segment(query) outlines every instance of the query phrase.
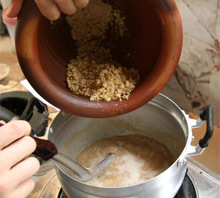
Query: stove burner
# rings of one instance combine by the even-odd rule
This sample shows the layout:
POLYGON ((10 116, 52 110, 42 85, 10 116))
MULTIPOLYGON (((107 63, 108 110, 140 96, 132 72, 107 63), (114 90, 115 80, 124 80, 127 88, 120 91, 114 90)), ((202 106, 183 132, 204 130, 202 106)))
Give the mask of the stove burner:
MULTIPOLYGON (((198 198, 198 195, 197 195, 195 187, 192 181, 188 175, 187 173, 184 179, 183 183, 177 194, 174 198, 198 198)), ((60 190, 57 198, 68 198, 68 197, 61 188, 60 190)))
POLYGON ((62 188, 61 188, 57 198, 68 198, 68 197, 64 192, 62 188))
POLYGON ((188 175, 189 174, 187 174, 184 179, 183 183, 177 194, 174 198, 198 198, 198 196, 194 185, 192 181, 188 175))

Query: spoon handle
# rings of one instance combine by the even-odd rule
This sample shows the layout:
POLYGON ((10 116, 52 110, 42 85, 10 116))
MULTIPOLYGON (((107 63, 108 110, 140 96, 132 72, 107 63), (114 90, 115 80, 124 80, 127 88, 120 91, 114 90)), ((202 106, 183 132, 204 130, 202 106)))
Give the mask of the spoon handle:
POLYGON ((80 165, 80 164, 73 160, 68 158, 68 157, 63 154, 58 154, 57 148, 56 147, 51 141, 42 139, 32 136, 31 136, 36 142, 37 143, 37 147, 33 154, 34 154, 39 157, 46 161, 52 158, 56 161, 63 165, 72 171, 75 175, 79 177, 79 179, 86 180, 88 180, 90 177, 91 176, 88 170, 80 165))
MULTIPOLYGON (((30 135, 35 141, 37 145, 37 146, 34 152, 32 153, 46 161, 54 157, 54 155, 58 154, 57 148, 56 147, 51 141, 38 138, 31 135, 30 135)), ((0 127, 4 125, 3 123, 0 123, 0 127)))
POLYGON ((57 148, 56 147, 51 141, 42 139, 32 136, 31 136, 35 141, 37 145, 36 149, 33 154, 41 158, 46 161, 54 157, 54 155, 58 154, 57 148))
POLYGON ((71 159, 67 156, 66 156, 63 154, 60 153, 56 155, 52 158, 57 162, 58 162, 66 167, 74 173, 74 177, 75 177, 82 181, 85 181, 91 178, 91 175, 88 169, 84 167, 77 162, 72 159, 71 159))

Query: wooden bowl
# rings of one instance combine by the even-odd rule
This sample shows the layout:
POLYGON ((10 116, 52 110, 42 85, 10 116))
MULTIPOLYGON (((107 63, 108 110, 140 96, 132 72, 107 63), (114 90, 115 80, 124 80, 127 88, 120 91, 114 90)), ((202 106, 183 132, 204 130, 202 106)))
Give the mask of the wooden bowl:
POLYGON ((127 66, 133 66, 140 72, 141 78, 140 82, 132 92, 128 100, 104 102, 105 101, 90 101, 88 97, 75 95, 67 88, 66 77, 66 65, 76 54, 76 46, 70 35, 70 29, 65 20, 65 16, 63 16, 57 21, 52 24, 51 22, 42 16, 34 2, 35 1, 25 0, 20 14, 18 20, 16 31, 16 49, 19 62, 26 77, 36 91, 49 102, 63 111, 81 116, 98 118, 103 117, 111 117, 127 113, 140 107, 149 101, 160 92, 170 79, 174 72, 178 63, 182 47, 182 26, 180 16, 174 0, 140 0, 136 1, 132 0, 123 1, 114 5, 115 0, 109 2, 114 4, 112 6, 123 10, 128 15, 127 20, 128 29, 131 36, 129 40, 115 40, 109 37, 109 39, 112 43, 112 52, 114 57, 121 63, 127 66), (133 59, 128 59, 123 51, 127 51, 131 52, 133 59))

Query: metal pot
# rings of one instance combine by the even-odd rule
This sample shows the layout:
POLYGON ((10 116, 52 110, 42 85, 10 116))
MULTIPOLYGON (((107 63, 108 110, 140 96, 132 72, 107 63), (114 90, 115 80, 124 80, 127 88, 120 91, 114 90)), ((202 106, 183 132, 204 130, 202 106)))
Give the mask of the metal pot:
POLYGON ((147 104, 132 112, 118 117, 101 119, 86 118, 64 113, 62 112, 56 117, 49 130, 49 139, 56 145, 59 150, 73 158, 75 158, 84 148, 93 143, 104 138, 117 135, 136 134, 146 135, 164 144, 169 150, 175 159, 175 161, 167 170, 155 177, 142 183, 132 186, 117 188, 105 188, 88 185, 77 180, 68 175, 68 170, 56 163, 55 166, 58 177, 62 187, 65 192, 69 197, 86 198, 90 198, 107 197, 112 198, 116 197, 137 198, 145 198, 149 197, 162 198, 160 197, 173 198, 178 191, 183 181, 187 168, 187 158, 188 156, 201 154, 205 147, 207 147, 209 139, 211 138, 213 130, 212 111, 211 105, 203 112, 198 120, 192 120, 172 101, 164 95, 159 94, 147 104), (201 126, 205 118, 207 121, 207 129, 205 137, 199 143, 196 147, 190 145, 193 139, 192 132, 192 128, 201 126))

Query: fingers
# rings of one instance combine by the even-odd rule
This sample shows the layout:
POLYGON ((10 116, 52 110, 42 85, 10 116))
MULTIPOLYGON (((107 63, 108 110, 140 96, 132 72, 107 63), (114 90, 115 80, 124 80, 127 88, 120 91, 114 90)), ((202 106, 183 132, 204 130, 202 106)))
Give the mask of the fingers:
POLYGON ((59 18, 60 14, 60 12, 61 12, 59 8, 55 2, 54 0, 35 0, 36 3, 40 11, 44 16, 50 20, 55 20, 59 18))
POLYGON ((0 179, 1 177, 0 184, 0 197, 25 197, 33 190, 34 186, 34 182, 31 178, 39 169, 40 165, 38 160, 37 159, 33 157, 29 157, 23 161, 18 164, 10 170, 6 171, 0 170, 0 179))
POLYGON ((10 144, 15 141, 15 140, 20 138, 25 135, 29 135, 30 131, 31 131, 31 127, 29 123, 25 121, 12 121, 7 124, 3 126, 0 127, 0 150, 1 150, 6 146, 10 144))
POLYGON ((29 179, 25 181, 16 188, 13 193, 11 197, 13 198, 14 197, 27 197, 30 192, 34 189, 35 183, 33 180, 34 179, 29 178, 31 179, 29 179))
POLYGON ((30 157, 22 161, 11 169, 11 176, 13 181, 16 186, 20 184, 24 181, 28 179, 38 171, 40 167, 40 164, 38 160, 34 157, 30 157), (13 179, 13 177, 15 178, 16 175, 16 179, 17 180, 13 179), (31 166, 31 170, 30 168, 31 166))
POLYGON ((9 7, 7 13, 8 11, 7 16, 11 18, 16 17, 17 17, 17 16, 19 13, 21 9, 23 2, 23 0, 11 0, 11 3, 9 7))
POLYGON ((61 12, 63 12, 65 14, 73 14, 76 12, 77 8, 82 8, 86 6, 89 2, 89 0, 35 0, 36 3, 39 9, 43 15, 47 18, 51 20, 57 20, 60 16, 61 12))
POLYGON ((1 154, 0 163, 2 167, 2 169, 5 168, 6 170, 11 168, 19 162, 21 161, 32 153, 36 148, 36 143, 33 138, 32 138, 29 136, 25 136, 23 137, 2 150, 1 149, 1 154))
POLYGON ((35 183, 30 177, 28 180, 22 182, 22 183, 15 187, 12 187, 12 184, 15 182, 9 180, 8 177, 7 177, 5 181, 8 181, 1 184, 0 182, 0 197, 3 198, 22 198, 27 197, 30 192, 34 189, 35 183))
POLYGON ((0 120, 0 126, 4 125, 5 123, 6 125, 6 122, 2 120, 0 120))
MULTIPOLYGON (((61 12, 63 12, 65 14, 73 14, 76 12, 77 8, 82 8, 86 7, 89 2, 89 0, 35 0, 36 3, 40 11, 44 16, 50 20, 57 20, 60 16, 61 12)), ((21 9, 23 2, 23 0, 11 0, 11 5, 9 6, 7 16, 12 18, 17 16, 19 13, 21 9)))
POLYGON ((72 0, 55 0, 55 1, 62 12, 66 14, 71 14, 75 13, 77 8, 76 7, 72 0))
POLYGON ((83 8, 87 6, 89 2, 89 0, 74 0, 74 4, 75 4, 77 8, 83 8))
POLYGON ((6 124, 0 121, 4 125, 0 127, 0 148, 1 146, 0 153, 0 197, 4 198, 25 197, 33 190, 34 186, 34 181, 29 178, 33 175, 38 171, 40 166, 39 162, 36 158, 32 157, 27 157, 36 149, 36 143, 34 139, 28 136, 31 128, 28 122, 24 121, 12 121, 6 124))

